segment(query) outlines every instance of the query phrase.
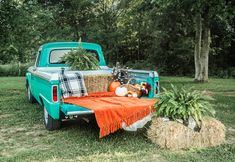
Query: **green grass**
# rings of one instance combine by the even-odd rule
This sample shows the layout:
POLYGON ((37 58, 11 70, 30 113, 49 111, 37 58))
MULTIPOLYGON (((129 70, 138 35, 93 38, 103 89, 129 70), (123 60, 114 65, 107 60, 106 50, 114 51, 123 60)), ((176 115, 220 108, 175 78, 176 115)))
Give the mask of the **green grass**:
POLYGON ((13 64, 7 64, 1 65, 0 63, 0 76, 25 76, 25 74, 27 71, 28 67, 32 66, 34 64, 32 63, 28 63, 20 64, 20 67, 19 64, 15 63, 11 63, 13 64))
POLYGON ((81 120, 64 122, 61 130, 50 132, 45 129, 43 123, 43 112, 41 107, 37 104, 28 104, 26 96, 24 78, 10 77, 1 77, 0 82, 0 161, 80 161, 108 161, 112 160, 121 161, 180 161, 234 161, 235 157, 235 79, 212 79, 207 83, 199 84, 193 83, 191 78, 173 77, 161 77, 161 86, 168 87, 172 83, 179 86, 192 87, 199 90, 206 90, 216 98, 214 102, 217 113, 216 117, 224 123, 228 129, 227 134, 227 143, 217 147, 197 150, 197 149, 185 151, 172 151, 160 149, 157 145, 152 144, 145 136, 146 130, 143 129, 133 133, 126 132, 121 130, 102 139, 98 138, 100 132, 96 124, 89 124, 81 120))

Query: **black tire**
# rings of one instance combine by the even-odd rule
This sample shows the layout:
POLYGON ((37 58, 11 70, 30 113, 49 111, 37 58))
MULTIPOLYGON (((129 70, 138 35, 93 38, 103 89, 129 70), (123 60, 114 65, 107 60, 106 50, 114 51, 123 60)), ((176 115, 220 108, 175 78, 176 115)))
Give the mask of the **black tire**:
POLYGON ((27 86, 27 95, 29 103, 36 103, 37 102, 33 95, 32 96, 31 90, 28 84, 27 86))
POLYGON ((44 112, 44 124, 46 129, 50 131, 56 130, 60 129, 61 125, 61 120, 59 119, 57 120, 52 118, 48 113, 45 107, 46 106, 43 106, 44 112))

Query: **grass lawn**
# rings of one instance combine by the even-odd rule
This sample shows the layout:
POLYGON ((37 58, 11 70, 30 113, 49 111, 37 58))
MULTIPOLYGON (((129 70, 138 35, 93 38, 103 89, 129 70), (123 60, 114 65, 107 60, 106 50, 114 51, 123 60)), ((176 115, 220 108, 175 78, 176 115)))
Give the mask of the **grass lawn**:
POLYGON ((227 137, 226 144, 217 147, 197 150, 197 149, 182 151, 172 151, 160 149, 157 145, 152 144, 145 136, 146 131, 143 129, 133 133, 127 132, 121 130, 102 139, 98 139, 99 133, 99 128, 94 124, 89 124, 81 120, 71 121, 64 123, 61 130, 50 132, 45 129, 43 123, 43 112, 41 107, 37 104, 30 104, 27 102, 24 78, 10 77, 0 77, 0 161, 89 161, 107 161, 111 160, 122 161, 177 161, 181 162, 186 161, 235 161, 235 79, 212 79, 207 83, 199 84, 193 83, 191 78, 177 77, 161 77, 161 86, 168 87, 172 83, 178 86, 192 87, 199 90, 205 90, 215 98, 214 104, 217 112, 216 117, 224 123, 227 128, 227 137))

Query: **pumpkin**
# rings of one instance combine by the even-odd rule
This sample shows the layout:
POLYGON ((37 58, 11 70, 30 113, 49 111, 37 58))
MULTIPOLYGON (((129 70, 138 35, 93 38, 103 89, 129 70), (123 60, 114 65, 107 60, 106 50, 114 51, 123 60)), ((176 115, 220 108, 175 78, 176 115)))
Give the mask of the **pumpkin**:
POLYGON ((111 92, 115 92, 116 88, 120 86, 122 84, 120 82, 115 81, 111 82, 111 84, 109 86, 109 91, 111 92))
POLYGON ((115 94, 118 96, 122 96, 122 97, 127 95, 128 91, 126 87, 117 87, 115 91, 115 94))

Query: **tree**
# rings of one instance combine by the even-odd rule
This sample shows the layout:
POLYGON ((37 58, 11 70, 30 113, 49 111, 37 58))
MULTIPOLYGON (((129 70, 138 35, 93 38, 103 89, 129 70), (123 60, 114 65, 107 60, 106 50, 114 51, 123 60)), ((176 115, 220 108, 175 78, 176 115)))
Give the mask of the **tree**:
MULTIPOLYGON (((179 19, 177 18, 182 17, 185 19, 179 24, 185 24, 184 22, 190 21, 190 28, 185 28, 187 33, 189 34, 192 32, 196 33, 192 36, 191 34, 192 39, 194 37, 194 52, 195 74, 195 81, 202 82, 208 81, 209 54, 211 50, 211 45, 212 39, 211 30, 213 21, 218 17, 222 17, 225 21, 227 19, 225 15, 231 14, 231 3, 233 2, 229 1, 217 0, 219 1, 209 0, 210 1, 202 0, 197 1, 191 0, 185 0, 181 1, 175 0, 169 0, 163 1, 159 0, 154 2, 158 5, 156 6, 160 9, 157 10, 161 12, 161 15, 171 15, 166 12, 172 13, 176 13, 174 19, 179 19)), ((174 30, 178 30, 181 29, 175 26, 174 30)), ((170 18, 165 17, 168 22, 170 18)))
POLYGON ((81 37, 82 41, 87 41, 88 37, 87 34, 90 29, 90 28, 92 25, 90 23, 94 17, 94 13, 93 11, 94 5, 94 1, 92 0, 90 1, 86 0, 82 0, 76 1, 78 0, 73 0, 67 1, 61 0, 57 2, 58 4, 58 10, 55 12, 58 14, 54 16, 57 18, 57 23, 61 26, 69 26, 71 29, 73 33, 73 39, 74 41, 78 41, 81 37))
POLYGON ((12 32, 12 28, 14 27, 13 22, 14 24, 14 18, 17 14, 18 11, 16 7, 16 3, 14 1, 10 0, 2 0, 4 1, 0 1, 0 41, 1 39, 0 47, 0 51, 1 55, 0 59, 0 63, 3 62, 3 63, 7 62, 11 62, 9 61, 14 59, 14 55, 16 55, 17 50, 12 44, 12 36, 11 38, 12 32), (8 51, 10 51, 14 54, 9 56, 8 51))
POLYGON ((194 20, 195 24, 195 49, 194 53, 195 63, 195 81, 204 82, 208 81, 208 65, 211 42, 211 31, 213 20, 214 22, 216 18, 220 17, 226 20, 226 16, 231 13, 229 12, 231 5, 231 1, 226 1, 220 0, 216 1, 210 0, 208 1, 204 0, 200 0, 202 1, 197 1, 196 5, 192 8, 196 11, 194 20))
POLYGON ((195 17, 195 31, 196 29, 195 36, 195 49, 194 53, 195 67, 195 81, 204 82, 204 81, 208 81, 208 61, 210 48, 211 40, 211 35, 209 23, 208 24, 209 18, 209 8, 207 5, 205 10, 202 15, 202 11, 199 10, 195 17), (203 14, 203 18, 202 16, 203 14))
POLYGON ((235 44, 234 40, 235 36, 234 28, 235 20, 234 0, 224 0, 197 0, 130 0, 83 0, 79 1, 75 0, 0 0, 0 63, 3 64, 11 62, 28 62, 35 59, 35 53, 39 46, 44 43, 54 41, 78 41, 81 37, 83 41, 92 42, 100 44, 103 48, 106 60, 110 64, 114 63, 118 61, 132 68, 151 69, 157 69, 161 74, 172 75, 192 75, 195 68, 195 80, 201 82, 208 80, 208 73, 227 77, 232 75, 235 64, 234 48, 235 44))
POLYGON ((109 63, 116 62, 120 57, 120 42, 122 38, 122 33, 120 33, 119 23, 122 15, 125 14, 127 8, 129 4, 129 0, 101 0, 96 2, 94 11, 95 15, 95 18, 93 22, 95 24, 93 30, 92 34, 93 36, 93 40, 95 40, 103 46, 105 53, 106 61, 109 63))

